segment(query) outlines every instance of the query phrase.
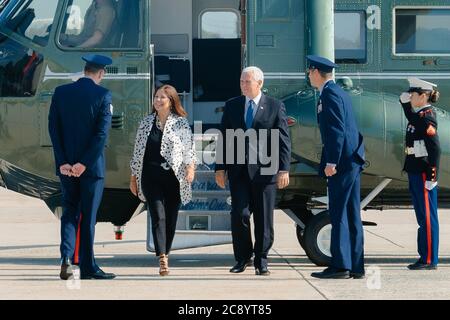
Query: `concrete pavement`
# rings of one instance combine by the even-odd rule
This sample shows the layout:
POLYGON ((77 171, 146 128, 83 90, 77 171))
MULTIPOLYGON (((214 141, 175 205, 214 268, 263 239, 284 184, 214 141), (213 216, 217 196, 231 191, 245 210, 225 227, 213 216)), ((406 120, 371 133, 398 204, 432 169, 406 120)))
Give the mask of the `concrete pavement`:
POLYGON ((271 277, 255 277, 253 268, 249 268, 242 274, 231 274, 227 271, 234 263, 231 244, 175 251, 170 256, 170 274, 167 278, 158 276, 158 261, 154 255, 145 250, 146 214, 133 219, 125 228, 124 240, 115 242, 112 224, 97 224, 95 250, 98 264, 106 271, 116 273, 118 277, 112 281, 59 281, 59 223, 42 201, 26 197, 0 188, 0 299, 154 299, 158 300, 185 299, 193 300, 202 299, 250 299, 276 300, 285 299, 450 299, 450 210, 440 210, 440 250, 441 262, 437 271, 408 271, 405 266, 416 259, 416 234, 417 226, 413 212, 409 210, 370 211, 363 213, 365 220, 377 222, 378 226, 365 228, 366 265, 368 276, 365 280, 320 280, 311 278, 310 273, 321 269, 310 263, 297 241, 293 222, 280 210, 276 211, 275 242, 270 254, 271 277))

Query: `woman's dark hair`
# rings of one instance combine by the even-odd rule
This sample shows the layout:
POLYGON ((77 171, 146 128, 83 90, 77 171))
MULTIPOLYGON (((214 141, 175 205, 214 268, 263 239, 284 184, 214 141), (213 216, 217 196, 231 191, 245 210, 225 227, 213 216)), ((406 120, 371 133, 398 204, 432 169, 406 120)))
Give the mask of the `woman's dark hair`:
POLYGON ((423 94, 427 95, 429 104, 430 103, 435 103, 439 100, 440 94, 437 90, 432 90, 434 91, 416 91, 419 95, 423 95, 423 94))
MULTIPOLYGON (((167 96, 170 100, 171 104, 171 111, 179 116, 183 117, 187 117, 187 113, 184 109, 179 98, 178 94, 176 90, 173 86, 168 85, 164 85, 160 87, 155 91, 155 96, 158 91, 162 90, 167 96)), ((153 109, 152 113, 157 112, 155 111, 157 110, 153 109)))
POLYGON ((439 91, 435 90, 433 90, 430 95, 429 98, 429 102, 434 103, 436 103, 439 99, 440 95, 439 91))

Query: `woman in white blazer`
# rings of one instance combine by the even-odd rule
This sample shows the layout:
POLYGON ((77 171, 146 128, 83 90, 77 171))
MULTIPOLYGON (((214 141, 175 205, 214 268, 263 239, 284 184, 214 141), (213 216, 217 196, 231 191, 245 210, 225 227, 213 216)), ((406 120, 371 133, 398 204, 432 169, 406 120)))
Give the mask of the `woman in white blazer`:
POLYGON ((186 118, 187 114, 183 108, 175 88, 169 85, 163 85, 155 93, 152 113, 144 118, 141 122, 137 133, 133 156, 130 164, 131 170, 130 188, 131 192, 145 202, 150 213, 156 254, 159 258, 160 266, 159 272, 161 276, 169 274, 168 257, 175 233, 178 213, 181 204, 187 204, 192 198, 191 184, 194 178, 195 166, 197 162, 192 131, 186 118))

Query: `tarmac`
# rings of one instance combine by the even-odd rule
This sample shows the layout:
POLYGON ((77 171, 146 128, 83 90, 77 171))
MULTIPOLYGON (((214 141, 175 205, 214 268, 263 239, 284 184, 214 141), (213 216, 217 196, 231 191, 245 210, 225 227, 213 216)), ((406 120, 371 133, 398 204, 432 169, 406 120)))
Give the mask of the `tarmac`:
POLYGON ((275 241, 269 257, 270 277, 256 276, 251 266, 242 274, 231 274, 228 270, 234 263, 231 244, 175 251, 170 254, 170 275, 166 277, 159 276, 157 258, 146 250, 146 215, 142 214, 127 224, 122 242, 114 240, 113 225, 106 223, 97 223, 95 252, 97 261, 103 270, 117 274, 117 278, 111 281, 91 280, 81 280, 63 281, 59 279, 59 222, 42 201, 17 194, 0 187, 0 300, 16 299, 39 300, 45 299, 68 300, 90 299, 185 300, 338 300, 418 299, 437 300, 450 298, 450 210, 440 210, 440 263, 437 271, 409 271, 406 266, 417 259, 416 244, 417 224, 412 210, 363 211, 364 220, 376 222, 377 227, 365 227, 366 278, 362 280, 321 280, 310 277, 311 272, 323 270, 311 263, 297 241, 294 223, 280 209, 275 212, 275 241))

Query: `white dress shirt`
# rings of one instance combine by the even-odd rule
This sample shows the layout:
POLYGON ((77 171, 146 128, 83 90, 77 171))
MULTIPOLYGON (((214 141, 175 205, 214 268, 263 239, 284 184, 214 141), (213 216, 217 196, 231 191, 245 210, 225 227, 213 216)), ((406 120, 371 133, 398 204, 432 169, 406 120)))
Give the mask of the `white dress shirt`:
POLYGON ((250 100, 253 100, 254 104, 253 109, 253 120, 255 116, 258 109, 259 103, 261 99, 262 95, 262 94, 261 90, 260 92, 254 99, 250 99, 250 98, 246 96, 245 99, 245 108, 244 117, 246 117, 249 103, 250 100))

